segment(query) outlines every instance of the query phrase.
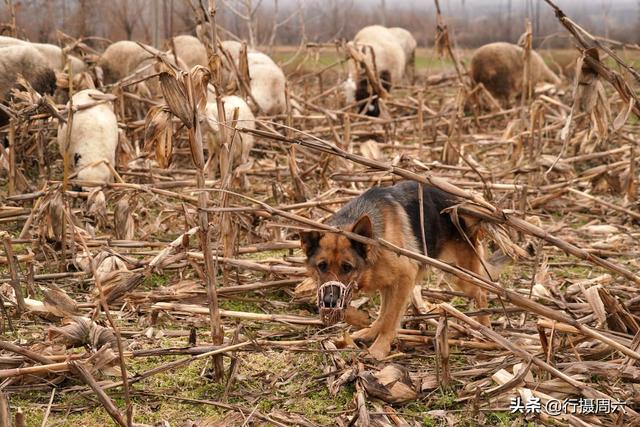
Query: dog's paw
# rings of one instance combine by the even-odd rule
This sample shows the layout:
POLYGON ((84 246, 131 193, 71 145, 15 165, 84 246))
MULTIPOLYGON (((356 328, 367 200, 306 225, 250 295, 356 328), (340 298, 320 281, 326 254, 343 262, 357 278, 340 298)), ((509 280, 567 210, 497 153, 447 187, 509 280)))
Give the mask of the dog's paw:
POLYGON ((390 352, 390 346, 388 345, 384 345, 377 343, 376 343, 370 347, 368 351, 370 356, 379 361, 382 360, 387 357, 390 352))
POLYGON ((376 338, 377 334, 377 331, 369 327, 358 330, 352 334, 351 333, 351 338, 355 341, 361 341, 368 342, 372 341, 376 338))
POLYGON ((486 315, 482 315, 484 316, 479 316, 478 321, 478 322, 489 329, 492 329, 492 326, 490 316, 486 315))

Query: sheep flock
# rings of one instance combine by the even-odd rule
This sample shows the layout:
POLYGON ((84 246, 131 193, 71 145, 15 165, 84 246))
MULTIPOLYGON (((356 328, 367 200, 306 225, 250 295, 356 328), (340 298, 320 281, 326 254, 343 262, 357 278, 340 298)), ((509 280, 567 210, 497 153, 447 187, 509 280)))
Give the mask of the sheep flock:
MULTIPOLYGON (((203 19, 166 39, 107 40, 89 35, 27 41, 22 30, 0 34, 0 323, 0 425, 258 426, 635 425, 639 416, 640 262, 639 147, 637 46, 594 37, 558 50, 534 33, 479 45, 457 46, 455 37, 463 32, 452 19, 433 38, 398 18, 376 23, 372 14, 367 24, 339 39, 310 41, 303 35, 299 46, 269 45, 266 37, 240 37, 203 19), (415 288, 388 357, 374 361, 353 331, 366 329, 392 296, 355 295, 334 326, 321 323, 316 282, 311 281, 298 235, 303 231, 334 232, 329 218, 346 203, 372 187, 393 185, 408 179, 441 189, 454 204, 435 211, 452 218, 450 231, 412 201, 380 199, 375 221, 385 223, 399 242, 421 233, 456 235, 464 228, 483 238, 486 276, 470 273, 380 239, 376 243, 357 235, 358 226, 338 232, 333 256, 373 263, 370 253, 393 252, 427 268, 423 286, 415 288), (549 402, 599 400, 620 402, 614 411, 548 413, 549 402), (488 301, 479 308, 453 285, 457 275, 487 291, 488 301), (541 412, 521 410, 517 403, 540 402, 541 412)), ((292 20, 278 31, 296 27, 292 20)))

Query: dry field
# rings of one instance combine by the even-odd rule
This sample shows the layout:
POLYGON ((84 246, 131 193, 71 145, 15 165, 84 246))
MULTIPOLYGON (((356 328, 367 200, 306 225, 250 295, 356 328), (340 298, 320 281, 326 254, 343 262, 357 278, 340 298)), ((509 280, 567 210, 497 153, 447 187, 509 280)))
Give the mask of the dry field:
MULTIPOLYGON (((431 49, 418 49, 416 83, 404 82, 384 101, 388 116, 373 119, 346 109, 339 87, 346 74, 335 49, 280 47, 272 52, 288 73, 290 95, 302 110, 288 116, 262 117, 245 184, 233 181, 224 185, 233 193, 221 193, 221 179, 207 172, 208 203, 202 208, 186 130, 176 122, 171 167, 150 167, 144 152, 122 154, 127 160, 139 156, 137 163, 118 163, 119 181, 102 188, 103 204, 97 191, 63 191, 63 165, 55 142, 56 126, 49 109, 24 106, 14 129, 2 129, 2 136, 12 138, 14 151, 3 150, 0 180, 0 293, 3 302, 0 363, 0 402, 7 398, 12 420, 21 411, 27 426, 116 426, 105 407, 124 420, 127 401, 131 401, 134 423, 164 426, 316 425, 433 426, 635 425, 640 409, 640 297, 640 213, 638 199, 640 121, 608 82, 590 111, 572 111, 572 82, 565 77, 562 87, 539 86, 533 99, 502 109, 474 105, 466 78, 459 80, 450 60, 431 49), (301 217, 322 221, 349 199, 373 185, 397 181, 410 172, 439 186, 442 178, 468 196, 467 205, 491 214, 491 221, 502 226, 510 240, 530 254, 511 261, 490 293, 491 332, 471 320, 479 314, 464 296, 450 289, 436 268, 421 288, 426 307, 409 309, 390 358, 376 363, 344 335, 349 325, 321 326, 312 291, 299 287, 306 274, 297 237, 301 217), (550 399, 608 399, 627 404, 609 414, 526 415, 509 411, 512 397, 550 399), (207 214, 225 343, 212 347, 203 250, 195 229, 203 211, 207 214), (223 355, 224 379, 212 379, 212 355, 223 355), (122 386, 120 357, 127 369, 129 387, 122 386), (88 253, 100 271, 85 268, 88 253), (26 296, 20 313, 15 289, 26 296), (108 304, 111 321, 103 312, 108 304)), ((118 98, 119 119, 128 147, 143 150, 147 100, 111 87, 118 98)), ((380 299, 376 295, 355 300, 374 319, 380 299)), ((565 62, 577 52, 544 52, 550 63, 565 62)), ((608 58, 605 62, 637 89, 632 78, 608 58)), ((632 65, 639 56, 629 51, 622 58, 632 65)))

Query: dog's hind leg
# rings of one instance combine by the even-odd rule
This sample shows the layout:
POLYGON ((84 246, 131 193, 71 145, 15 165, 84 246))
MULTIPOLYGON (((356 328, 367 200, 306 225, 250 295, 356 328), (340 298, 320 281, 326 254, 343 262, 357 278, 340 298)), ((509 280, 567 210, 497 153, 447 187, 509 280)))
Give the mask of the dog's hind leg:
MULTIPOLYGON (((470 271, 482 277, 489 277, 483 266, 481 261, 478 255, 483 256, 483 251, 482 246, 478 245, 475 252, 470 245, 465 242, 454 244, 448 244, 439 256, 442 261, 454 264, 462 268, 470 271)), ((474 300, 476 310, 486 309, 488 305, 487 291, 477 286, 471 282, 466 281, 454 276, 452 285, 457 289, 474 300)), ((481 324, 490 328, 491 324, 490 315, 480 315, 477 319, 481 324)))
MULTIPOLYGON (((470 282, 464 281, 459 279, 458 281, 461 282, 461 287, 468 296, 474 299, 475 307, 477 310, 488 309, 488 298, 487 291, 470 282)), ((464 261, 459 264, 464 268, 471 271, 477 275, 485 278, 490 279, 489 275, 485 269, 481 260, 474 252, 472 257, 471 255, 472 249, 467 246, 469 253, 465 255, 466 262, 464 261)), ((491 322, 490 315, 484 315, 478 316, 478 321, 483 325, 491 329, 491 322)), ((483 250, 481 246, 477 246, 476 251, 480 256, 483 256, 483 250)))

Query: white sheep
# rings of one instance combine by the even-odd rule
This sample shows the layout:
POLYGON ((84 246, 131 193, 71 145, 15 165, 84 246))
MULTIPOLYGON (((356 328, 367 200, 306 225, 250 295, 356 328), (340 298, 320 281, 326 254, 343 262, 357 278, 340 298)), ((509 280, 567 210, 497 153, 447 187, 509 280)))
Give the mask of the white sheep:
POLYGON ((192 69, 195 65, 200 65, 204 67, 208 67, 208 58, 206 48, 196 37, 189 35, 180 35, 173 38, 173 44, 175 48, 175 53, 178 58, 182 60, 188 69, 187 71, 192 69))
MULTIPOLYGON (((10 96, 11 89, 15 87, 19 76, 22 76, 35 90, 41 94, 53 94, 56 88, 56 76, 54 71, 48 66, 45 58, 34 46, 26 45, 12 45, 0 48, 0 102, 5 102, 10 96)), ((8 123, 8 116, 0 109, 0 127, 8 123)))
MULTIPOLYGON (((6 36, 0 36, 0 47, 4 47, 16 45, 30 45, 36 48, 44 57, 48 65, 56 72, 63 72, 66 65, 62 48, 53 44, 41 43, 33 43, 28 41, 6 36)), ((83 60, 73 55, 68 55, 69 60, 73 74, 77 74, 86 71, 87 67, 83 60)))
MULTIPOLYGON (((242 98, 232 95, 222 97, 225 115, 225 127, 228 138, 232 131, 231 127, 235 109, 238 108, 238 120, 236 124, 236 128, 242 128, 255 129, 255 118, 247 103, 242 98)), ((208 141, 210 153, 213 158, 217 159, 220 151, 220 127, 218 119, 218 110, 214 92, 209 90, 208 99, 205 112, 206 118, 203 128, 205 137, 208 141)), ((235 131, 235 135, 230 148, 230 156, 232 164, 232 168, 249 162, 249 153, 254 144, 254 139, 253 135, 235 131)))
POLYGON ((269 115, 280 114, 286 112, 286 78, 281 68, 269 57, 263 53, 255 52, 248 52, 247 57, 250 80, 250 90, 252 96, 260 110, 265 114, 269 115))
POLYGON ((22 42, 26 42, 23 40, 17 39, 13 37, 5 36, 0 36, 0 47, 5 47, 16 44, 20 44, 22 42))
MULTIPOLYGON (((222 51, 219 52, 221 61, 221 67, 220 67, 223 86, 229 85, 234 79, 234 71, 226 55, 222 51)), ((237 70, 238 67, 240 54, 242 44, 236 41, 229 40, 221 42, 222 49, 230 56, 237 70)))
MULTIPOLYGON (((38 49, 45 57, 52 68, 57 71, 63 71, 66 65, 65 58, 62 48, 53 44, 35 43, 31 44, 38 49)), ((68 55, 68 59, 71 66, 72 73, 75 75, 83 72, 87 70, 87 67, 83 60, 73 55, 68 55)))
MULTIPOLYGON (((220 47, 229 55, 236 66, 238 65, 242 43, 232 40, 225 40, 215 47, 220 47)), ((224 54, 218 49, 221 62, 222 84, 227 85, 233 78, 234 74, 232 66, 230 65, 226 55, 224 54)), ((197 38, 201 41, 207 41, 209 44, 210 38, 208 33, 209 29, 209 23, 199 24, 196 27, 197 38)), ((247 46, 247 51, 251 51, 253 50, 247 46)))
POLYGON ((57 138, 60 152, 62 157, 68 150, 70 165, 77 174, 78 180, 95 181, 107 183, 112 180, 111 169, 104 163, 107 162, 115 168, 115 160, 118 141, 118 128, 117 119, 111 102, 102 102, 87 108, 79 108, 84 105, 94 103, 98 100, 94 96, 100 97, 103 93, 95 89, 86 89, 75 94, 72 98, 73 106, 78 109, 73 113, 71 129, 67 145, 68 124, 59 125, 57 138))
POLYGON ((415 53, 417 46, 417 42, 411 33, 407 30, 403 28, 399 27, 392 27, 388 29, 393 35, 402 47, 405 54, 406 64, 405 62, 405 67, 410 70, 414 78, 415 74, 415 53))
MULTIPOLYGON (((364 55, 367 66, 377 71, 381 84, 387 91, 401 80, 404 75, 406 62, 406 56, 403 48, 391 31, 385 27, 378 25, 374 25, 363 28, 357 33, 352 42, 354 46, 364 55)), ((369 98, 371 95, 366 75, 361 71, 358 75, 358 82, 355 95, 355 99, 359 101, 369 98)), ((377 100, 369 103, 365 112, 363 105, 363 110, 367 115, 378 116, 380 112, 377 100)), ((351 73, 355 75, 355 71, 351 73)))
MULTIPOLYGON (((286 83, 286 78, 282 70, 268 55, 251 49, 247 49, 247 62, 250 80, 250 90, 252 97, 258 105, 255 107, 265 114, 269 115, 280 114, 286 112, 286 97, 285 93, 286 83)), ((229 53, 237 69, 239 69, 239 62, 241 47, 241 43, 234 41, 222 41, 222 48, 229 53)), ((222 58, 223 78, 223 83, 226 84, 233 78, 233 71, 224 54, 222 58)))
MULTIPOLYGON (((229 54, 236 64, 238 63, 241 49, 243 44, 237 41, 229 40, 221 41, 221 45, 224 50, 229 53, 229 54)), ((249 52, 250 50, 248 47, 247 49, 249 52)))
MULTIPOLYGON (((153 60, 154 55, 133 41, 124 40, 110 44, 103 53, 98 61, 98 66, 103 70, 103 80, 105 84, 112 84, 128 76, 141 66, 149 64, 153 60)), ((158 52, 157 50, 149 46, 145 46, 152 52, 158 52)))

